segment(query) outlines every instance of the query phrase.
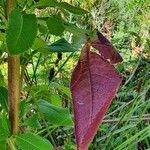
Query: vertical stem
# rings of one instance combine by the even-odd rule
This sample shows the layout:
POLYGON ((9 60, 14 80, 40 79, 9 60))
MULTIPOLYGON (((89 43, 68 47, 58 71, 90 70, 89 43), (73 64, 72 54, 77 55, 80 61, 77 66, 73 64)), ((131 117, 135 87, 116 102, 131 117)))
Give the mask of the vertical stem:
MULTIPOLYGON (((9 118, 11 125, 11 130, 12 134, 16 134, 18 132, 19 122, 19 108, 20 90, 20 56, 18 55, 11 55, 13 56, 8 55, 8 92, 9 110, 9 118)), ((6 0, 6 14, 7 18, 16 5, 16 0, 6 0)))
POLYGON ((16 5, 16 0, 6 0, 6 16, 8 19, 8 16, 15 7, 16 5))
POLYGON ((8 92, 9 108, 9 118, 11 125, 11 130, 13 134, 16 134, 18 132, 19 122, 19 107, 20 91, 20 57, 17 55, 13 56, 8 56, 8 92))

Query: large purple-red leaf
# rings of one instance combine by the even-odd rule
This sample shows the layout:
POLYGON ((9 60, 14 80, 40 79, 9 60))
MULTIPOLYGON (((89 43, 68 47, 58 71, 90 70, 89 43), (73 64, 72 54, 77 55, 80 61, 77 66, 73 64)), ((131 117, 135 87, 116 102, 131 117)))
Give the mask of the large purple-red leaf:
POLYGON ((76 139, 78 147, 78 150, 87 150, 88 145, 89 143, 93 138, 96 133, 97 129, 105 114, 107 109, 109 106, 113 98, 114 97, 119 85, 121 82, 121 77, 113 65, 112 65, 106 60, 99 55, 90 51, 90 46, 91 45, 87 44, 83 47, 80 58, 73 72, 71 80, 71 91, 73 100, 73 104, 75 123, 75 131, 76 139))
POLYGON ((96 40, 93 42, 92 41, 92 46, 100 52, 102 56, 106 59, 110 59, 110 61, 112 64, 116 64, 117 63, 122 62, 123 59, 122 58, 118 52, 116 50, 106 38, 99 32, 97 32, 97 36, 98 36, 96 40))

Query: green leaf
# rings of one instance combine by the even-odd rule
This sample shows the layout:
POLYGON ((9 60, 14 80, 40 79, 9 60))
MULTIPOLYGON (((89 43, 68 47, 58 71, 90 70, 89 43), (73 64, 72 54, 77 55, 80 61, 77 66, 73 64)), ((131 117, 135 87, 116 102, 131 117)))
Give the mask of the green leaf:
POLYGON ((84 15, 85 14, 89 12, 79 7, 73 6, 69 4, 66 2, 61 2, 57 4, 57 6, 66 10, 74 14, 80 15, 84 15))
POLYGON ((31 14, 22 13, 18 10, 14 9, 16 10, 13 10, 9 17, 8 26, 7 31, 6 40, 8 51, 11 54, 18 54, 22 53, 27 50, 31 47, 33 43, 37 33, 37 27, 36 16, 31 14))
POLYGON ((37 135, 30 133, 26 133, 22 134, 16 136, 16 140, 17 146, 20 148, 18 149, 25 150, 52 150, 53 148, 52 144, 47 140, 37 135))
POLYGON ((1 129, 0 134, 0 141, 5 141, 5 140, 8 136, 7 132, 4 130, 3 132, 3 129, 1 129))
POLYGON ((7 113, 8 109, 8 90, 4 87, 0 86, 0 103, 2 106, 2 108, 6 110, 7 113))
POLYGON ((31 127, 31 128, 40 129, 41 127, 40 123, 38 119, 38 115, 36 114, 34 114, 34 115, 27 119, 25 123, 27 125, 31 127))
POLYGON ((26 0, 17 0, 18 5, 22 7, 23 8, 25 6, 26 0))
POLYGON ((6 147, 7 145, 6 140, 1 141, 0 139, 0 150, 7 150, 6 147))
POLYGON ((72 38, 72 44, 77 50, 81 48, 84 43, 85 45, 86 40, 82 37, 80 37, 77 35, 73 35, 72 38))
POLYGON ((8 120, 8 119, 6 115, 6 113, 1 113, 0 118, 0 141, 4 141, 8 138, 9 134, 8 120))
POLYGON ((47 26, 46 26, 42 24, 38 24, 39 32, 43 34, 46 34, 48 30, 47 26))
POLYGON ((0 32, 0 41, 4 41, 5 39, 5 35, 6 37, 5 33, 0 32))
POLYGON ((26 3, 28 7, 29 5, 29 7, 32 6, 33 2, 33 0, 29 0, 25 1, 25 5, 26 3))
MULTIPOLYGON (((5 85, 5 83, 4 74, 3 76, 1 69, 0 71, 0 85, 3 86, 5 85)), ((2 53, 0 48, 0 50, 0 56, 2 53)), ((1 101, 1 100, 0 99, 0 101, 1 101)))
POLYGON ((39 107, 40 111, 41 112, 42 112, 44 116, 50 123, 62 126, 72 126, 73 122, 72 124, 71 114, 70 116, 68 109, 54 106, 55 105, 52 105, 46 101, 42 100, 39 100, 37 103, 39 107))
POLYGON ((45 41, 40 38, 36 38, 32 47, 32 49, 36 49, 45 48, 47 45, 46 41, 45 41))
POLYGON ((50 87, 52 87, 56 88, 66 95, 71 99, 71 93, 69 88, 65 86, 59 84, 55 82, 51 82, 50 85, 50 87))
POLYGON ((59 95, 57 94, 51 94, 50 96, 50 100, 51 104, 57 106, 61 107, 62 105, 62 101, 59 95))
POLYGON ((82 47, 80 46, 86 42, 85 37, 86 34, 90 35, 88 34, 90 34, 89 30, 84 29, 80 28, 73 24, 66 22, 65 21, 64 27, 65 25, 65 30, 69 32, 73 33, 72 39, 72 43, 73 47, 75 47, 77 50, 82 47))
POLYGON ((52 44, 48 46, 48 50, 51 52, 73 52, 77 50, 69 43, 63 38, 61 39, 60 39, 52 44))
POLYGON ((65 29, 63 25, 63 23, 62 19, 60 15, 51 15, 53 16, 49 17, 47 21, 46 21, 48 29, 49 29, 50 34, 52 34, 58 36, 62 34, 65 29))
POLYGON ((65 25, 65 30, 79 36, 84 36, 82 35, 88 34, 89 31, 85 29, 80 28, 73 24, 66 22, 65 21, 64 27, 65 25))
POLYGON ((35 4, 34 7, 41 8, 49 7, 53 7, 57 4, 57 0, 41 0, 35 4))
POLYGON ((27 105, 25 100, 22 100, 19 105, 20 106, 19 109, 20 111, 19 116, 21 120, 24 116, 27 110, 26 111, 27 106, 25 105, 27 105))

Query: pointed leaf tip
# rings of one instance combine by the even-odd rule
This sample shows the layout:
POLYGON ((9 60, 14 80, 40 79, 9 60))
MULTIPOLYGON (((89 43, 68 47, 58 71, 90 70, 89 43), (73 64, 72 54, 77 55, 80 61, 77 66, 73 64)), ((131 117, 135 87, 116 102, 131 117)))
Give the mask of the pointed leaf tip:
POLYGON ((106 59, 110 59, 110 63, 113 64, 115 64, 123 61, 122 57, 121 56, 111 44, 107 38, 103 36, 103 34, 98 31, 97 34, 97 39, 93 42, 92 43, 92 47, 93 47, 99 51, 102 56, 106 59))
POLYGON ((90 141, 91 141, 96 133, 97 129, 103 118, 121 82, 121 77, 113 65, 112 65, 106 60, 99 55, 90 51, 90 45, 87 44, 83 47, 80 58, 72 74, 71 81, 71 90, 73 101, 74 116, 75 124, 75 131, 76 139, 78 147, 79 150, 86 150, 90 141))

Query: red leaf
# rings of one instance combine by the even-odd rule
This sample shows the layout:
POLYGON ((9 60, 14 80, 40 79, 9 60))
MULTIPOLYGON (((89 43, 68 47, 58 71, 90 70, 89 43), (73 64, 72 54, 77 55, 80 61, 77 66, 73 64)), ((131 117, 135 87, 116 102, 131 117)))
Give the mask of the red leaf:
POLYGON ((117 63, 122 62, 123 59, 122 58, 118 52, 116 50, 106 38, 99 32, 97 32, 97 34, 98 38, 93 42, 92 41, 92 46, 100 52, 102 56, 106 59, 110 59, 110 61, 112 64, 116 64, 117 63))
POLYGON ((71 91, 73 100, 73 104, 75 121, 75 131, 76 139, 78 147, 78 150, 86 150, 90 141, 91 141, 96 133, 97 129, 105 114, 107 109, 109 106, 111 102, 113 97, 114 97, 118 87, 121 82, 121 77, 114 67, 113 65, 112 65, 106 60, 99 55, 90 51, 90 46, 91 45, 87 44, 83 47, 80 58, 73 72, 71 80, 71 91))

